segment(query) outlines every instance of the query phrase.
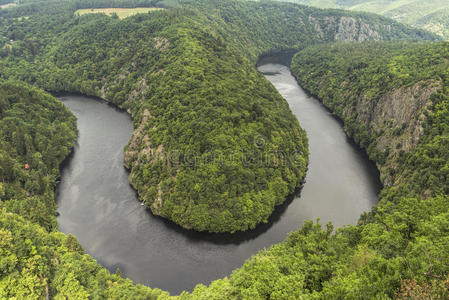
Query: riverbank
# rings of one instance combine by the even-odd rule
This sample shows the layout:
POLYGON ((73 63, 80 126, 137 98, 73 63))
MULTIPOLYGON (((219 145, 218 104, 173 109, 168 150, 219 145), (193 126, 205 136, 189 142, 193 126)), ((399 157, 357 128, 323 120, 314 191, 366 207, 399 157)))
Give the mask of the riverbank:
POLYGON ((169 221, 155 216, 142 206, 128 183, 127 173, 120 163, 124 148, 132 133, 132 122, 126 113, 115 109, 101 101, 97 101, 81 96, 68 96, 64 102, 78 118, 80 135, 72 160, 64 171, 57 197, 60 215, 58 219, 61 231, 76 235, 84 249, 112 272, 118 267, 123 274, 138 283, 142 283, 177 294, 185 290, 191 290, 199 283, 207 284, 216 279, 226 277, 258 251, 284 240, 288 233, 301 227, 304 221, 321 218, 323 222, 333 221, 336 227, 356 222, 361 213, 368 210, 376 203, 378 190, 375 171, 364 158, 363 154, 346 138, 340 125, 317 101, 303 93, 285 67, 276 65, 269 65, 270 72, 277 74, 266 76, 284 96, 295 114, 310 131, 309 136, 312 152, 307 179, 301 194, 288 200, 277 208, 267 224, 262 224, 252 231, 230 235, 218 235, 201 233, 185 230, 169 221), (328 132, 332 139, 321 133, 328 132), (336 179, 344 181, 335 184, 336 179))

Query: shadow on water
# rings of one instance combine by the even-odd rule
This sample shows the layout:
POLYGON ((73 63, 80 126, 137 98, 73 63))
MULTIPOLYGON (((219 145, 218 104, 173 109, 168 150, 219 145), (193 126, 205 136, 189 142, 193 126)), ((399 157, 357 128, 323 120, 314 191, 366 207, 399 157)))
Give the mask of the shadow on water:
MULTIPOLYGON (((60 190, 59 186, 61 183, 61 178, 64 171, 71 168, 73 163, 74 163, 73 159, 75 155, 75 154, 78 150, 79 149, 78 136, 77 137, 73 147, 70 152, 67 156, 61 163, 59 166, 59 178, 57 179, 57 183, 55 187, 55 199, 57 205, 58 203, 60 198, 61 188, 60 190)), ((56 212, 57 215, 59 215, 59 212, 56 212)))
MULTIPOLYGON (((302 185, 280 205, 276 206, 273 212, 266 223, 258 224, 254 229, 243 232, 241 231, 231 234, 200 232, 185 229, 165 218, 153 214, 149 208, 146 208, 147 216, 158 223, 163 224, 167 229, 188 237, 191 242, 207 242, 218 245, 222 245, 231 244, 238 245, 244 242, 252 240, 265 233, 280 220, 293 200, 300 198, 302 185)), ((289 66, 293 57, 297 50, 286 50, 262 56, 257 63, 257 66, 268 64, 279 64, 289 66)), ((348 143, 357 148, 366 161, 370 164, 366 169, 371 174, 373 178, 379 178, 379 172, 364 150, 357 145, 352 138, 346 137, 348 143)), ((71 168, 72 160, 76 151, 79 151, 78 139, 74 147, 71 152, 64 161, 60 164, 60 170, 71 168)), ((127 112, 117 107, 116 105, 97 97, 90 97, 92 100, 100 102, 119 112, 127 112)), ((57 93, 52 94, 58 97, 63 101, 65 97, 76 96, 83 96, 82 94, 76 93, 65 94, 57 93)), ((335 115, 323 105, 333 118, 343 125, 343 121, 335 115)), ((263 75, 274 75, 279 74, 276 72, 264 72, 263 75)), ((60 190, 56 187, 56 199, 59 199, 60 190)), ((136 199, 138 199, 137 192, 133 189, 135 193, 136 199)), ((381 186, 379 179, 379 186, 381 186)))
MULTIPOLYGON (((256 64, 256 68, 262 65, 271 64, 278 64, 290 67, 293 57, 299 50, 294 49, 290 49, 288 50, 284 50, 275 52, 271 52, 266 54, 261 55, 256 64)), ((268 75, 276 75, 276 73, 272 74, 265 74, 268 75)))
MULTIPOLYGON (((290 68, 292 60, 295 54, 300 50, 291 49, 267 54, 261 56, 256 65, 257 67, 268 64, 277 64, 285 66, 290 68)), ((353 147, 358 150, 359 153, 366 162, 366 170, 372 177, 376 179, 376 184, 379 191, 383 188, 383 186, 380 180, 380 173, 375 163, 369 157, 366 151, 366 149, 362 148, 355 142, 353 138, 346 135, 346 141, 353 147)), ((326 106, 323 103, 317 96, 309 92, 306 88, 302 88, 309 98, 315 98, 334 120, 338 122, 341 127, 344 128, 344 123, 342 119, 336 115, 326 106)), ((262 73, 266 76, 272 76, 279 75, 279 72, 273 72, 267 71, 262 73)), ((293 78, 295 76, 292 74, 293 78)))
MULTIPOLYGON (((154 222, 159 223, 166 227, 167 229, 188 237, 191 242, 208 242, 217 245, 224 245, 231 244, 238 245, 244 242, 255 239, 266 232, 281 219, 282 216, 294 199, 299 198, 301 190, 304 184, 304 181, 299 188, 297 188, 293 194, 288 196, 284 202, 276 207, 268 219, 267 222, 259 224, 253 229, 245 231, 239 231, 232 234, 230 233, 218 233, 200 232, 183 228, 170 220, 153 214, 150 208, 146 207, 145 209, 149 219, 150 217, 154 222)), ((77 140, 71 152, 61 164, 60 167, 61 175, 64 169, 70 169, 76 152, 79 151, 78 135, 77 140)), ((89 96, 93 101, 97 101, 108 106, 118 112, 127 113, 125 110, 119 108, 115 105, 101 98, 89 96)), ((68 94, 58 93, 53 93, 54 96, 59 98, 62 101, 71 96, 84 97, 84 95, 79 93, 72 93, 68 94)), ((278 59, 281 61, 286 61, 292 58, 293 54, 288 53, 284 56, 278 59)), ((61 192, 57 185, 55 194, 55 198, 58 199, 61 192)), ((129 185, 134 192, 135 196, 135 199, 139 199, 137 192, 129 182, 129 185)), ((124 168, 128 176, 130 171, 124 168)), ((270 61, 270 56, 265 58, 270 61)), ((275 57, 272 61, 277 61, 275 57)))
POLYGON ((274 225, 279 222, 289 206, 295 199, 299 200, 301 192, 302 186, 301 186, 281 204, 277 206, 269 218, 266 223, 262 223, 258 225, 254 229, 246 231, 239 231, 233 234, 227 233, 211 233, 188 230, 181 227, 167 219, 153 215, 148 207, 147 212, 149 213, 150 217, 155 218, 169 229, 188 237, 191 242, 203 242, 205 241, 217 245, 224 245, 231 244, 238 245, 251 240, 255 239, 269 230, 274 225))
POLYGON ((125 113, 131 118, 126 110, 121 108, 116 104, 115 104, 97 96, 92 95, 88 95, 76 92, 72 92, 68 93, 64 92, 52 92, 51 94, 56 98, 63 102, 65 100, 73 96, 78 97, 88 97, 90 100, 99 102, 106 105, 116 111, 125 113))
MULTIPOLYGON (((269 64, 277 64, 285 66, 290 68, 292 60, 295 54, 301 50, 295 49, 288 49, 269 53, 261 56, 257 62, 256 67, 269 64)), ((383 187, 383 186, 380 180, 380 173, 375 163, 369 157, 365 149, 360 147, 354 140, 354 139, 346 135, 346 141, 353 147, 358 150, 359 153, 366 162, 366 170, 372 177, 376 179, 376 185, 379 192, 383 187)), ((342 119, 336 115, 326 106, 322 102, 317 96, 312 94, 308 90, 303 88, 308 97, 315 98, 328 113, 330 117, 331 117, 339 123, 342 128, 344 128, 344 123, 342 119)), ((281 74, 277 71, 274 72, 266 71, 262 73, 266 76, 274 76, 281 74)))
POLYGON ((266 223, 259 225, 253 230, 231 234, 213 234, 186 230, 166 219, 153 215, 149 209, 141 206, 134 189, 130 188, 129 174, 123 166, 123 147, 129 142, 133 129, 131 117, 115 106, 98 98, 63 95, 64 102, 78 118, 79 137, 72 152, 61 165, 61 182, 55 190, 59 213, 58 222, 61 231, 75 235, 85 250, 113 273, 118 267, 123 275, 130 278, 135 282, 166 290, 173 294, 178 294, 185 290, 192 290, 197 283, 209 284, 213 280, 227 276, 253 254, 285 239, 289 232, 299 229, 305 221, 319 218, 325 223, 332 221, 337 227, 356 222, 361 213, 370 209, 377 201, 378 190, 375 186, 378 175, 377 170, 368 162, 365 152, 356 150, 352 140, 345 135, 333 116, 316 101, 305 94, 285 67, 289 65, 295 51, 272 57, 261 57, 257 65, 266 65, 260 69, 274 73, 267 77, 284 97, 308 134, 311 153, 306 180, 302 188, 276 208, 266 223))

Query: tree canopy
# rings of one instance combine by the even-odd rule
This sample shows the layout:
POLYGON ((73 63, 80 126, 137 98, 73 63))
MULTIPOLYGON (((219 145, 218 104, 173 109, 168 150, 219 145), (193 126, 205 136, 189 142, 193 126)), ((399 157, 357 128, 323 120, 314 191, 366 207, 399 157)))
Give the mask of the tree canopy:
MULTIPOLYGON (((141 198, 152 210, 184 227, 201 231, 230 232, 249 229, 266 220, 273 210, 300 186, 306 172, 308 153, 306 136, 284 100, 254 66, 258 56, 276 50, 303 49, 312 45, 338 41, 370 41, 400 39, 436 40, 434 35, 370 14, 317 9, 285 3, 205 0, 199 1, 93 1, 81 0, 51 1, 23 0, 22 4, 0 11, 0 197, 0 252, 0 296, 7 298, 165 298, 166 293, 131 283, 117 275, 112 275, 84 253, 74 237, 61 234, 56 230, 54 192, 59 165, 70 152, 76 137, 75 119, 65 107, 40 89, 57 92, 77 92, 101 97, 128 111, 134 119, 135 131, 125 151, 130 180, 141 198), (74 15, 76 9, 102 7, 160 6, 168 9, 121 19, 99 14, 74 15)), ((309 223, 289 236, 286 241, 256 255, 228 278, 215 281, 209 288, 199 284, 192 294, 184 293, 181 298, 283 298, 290 297, 343 298, 392 297, 398 292, 429 290, 443 298, 447 275, 447 176, 446 172, 447 74, 447 44, 402 44, 323 45, 303 50, 296 57, 292 68, 299 81, 312 92, 322 87, 322 94, 315 92, 345 123, 347 130, 380 166, 397 166, 390 173, 393 183, 384 189, 382 202, 373 212, 362 217, 359 225, 333 231, 331 224, 325 230, 318 224, 309 223), (402 154, 398 145, 394 156, 374 148, 377 137, 360 124, 344 116, 345 109, 351 113, 362 91, 370 102, 395 88, 407 87, 420 82, 431 82, 439 87, 428 106, 419 143, 402 154), (353 97, 339 95, 345 83, 353 97), (358 60, 344 54, 349 50, 359 54, 358 60), (348 73, 353 76, 350 84, 342 81, 348 73), (380 77, 377 66, 386 72, 389 77, 380 77), (321 82, 323 78, 332 84, 325 88, 321 82)), ((400 126, 386 132, 402 136, 400 126)))

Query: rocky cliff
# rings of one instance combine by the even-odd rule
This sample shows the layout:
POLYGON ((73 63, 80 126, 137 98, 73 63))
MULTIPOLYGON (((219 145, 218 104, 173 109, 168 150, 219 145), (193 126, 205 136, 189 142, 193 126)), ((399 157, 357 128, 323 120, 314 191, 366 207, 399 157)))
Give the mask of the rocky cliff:
MULTIPOLYGON (((34 45, 35 35, 30 33, 39 21, 26 19, 16 26, 30 28, 21 40, 13 42, 13 49, 1 52, 9 58, 0 60, 2 77, 29 80, 46 90, 78 92, 101 97, 128 111, 133 118, 135 131, 125 152, 125 164, 130 171, 130 182, 137 191, 142 202, 150 207, 154 213, 169 219, 186 228, 192 228, 200 231, 231 232, 250 229, 267 220, 273 210, 300 186, 305 174, 308 153, 306 137, 285 101, 261 74, 253 67, 259 55, 278 50, 297 49, 324 42, 389 40, 397 38, 416 39, 433 39, 432 35, 374 15, 333 10, 322 10, 286 3, 206 0, 179 0, 177 7, 121 19, 111 18, 103 15, 65 16, 66 27, 48 26, 46 18, 35 18, 42 22, 42 28, 58 28, 56 32, 43 30, 37 32, 48 47, 25 49, 25 45, 34 45), (256 157, 265 151, 301 152, 303 157, 299 163, 289 162, 281 169, 273 163, 247 162, 235 158, 236 150, 238 155, 250 155, 256 157), (169 161, 173 154, 182 156, 175 162, 169 161), (262 139, 264 148, 255 142, 262 139)), ((12 24, 20 21, 11 17, 12 24)))
MULTIPOLYGON (((425 62, 416 61, 402 53, 403 48, 410 50, 412 46, 401 43, 384 44, 371 43, 362 45, 335 45, 321 46, 305 50, 297 54, 292 64, 292 71, 304 88, 317 97, 334 113, 344 121, 345 130, 369 155, 377 164, 383 184, 387 186, 397 185, 401 180, 401 174, 397 169, 399 162, 415 149, 424 133, 424 127, 432 105, 432 96, 443 90, 443 82, 441 78, 426 70, 425 62)), ((416 48, 424 51, 425 44, 413 44, 416 48)), ((440 64, 447 64, 443 56, 440 64)))
POLYGON ((374 41, 378 41, 383 39, 382 31, 390 33, 392 29, 390 25, 370 24, 364 19, 359 17, 343 16, 328 16, 318 19, 312 16, 309 16, 309 22, 314 28, 319 38, 323 39, 330 36, 332 41, 339 42, 355 42, 374 41))
MULTIPOLYGON (((402 87, 390 90, 385 93, 376 101, 372 101, 369 96, 363 93, 355 99, 356 105, 345 108, 340 117, 344 119, 353 119, 355 123, 366 129, 368 135, 372 136, 372 142, 376 151, 385 154, 385 164, 378 162, 377 165, 380 171, 381 179, 384 185, 392 185, 398 182, 393 176, 394 171, 389 171, 396 169, 401 153, 408 153, 415 148, 424 132, 423 125, 425 118, 425 113, 431 103, 430 96, 436 92, 442 89, 442 81, 423 81, 415 84, 409 87, 402 87)), ((329 99, 323 103, 329 105, 329 99)))
MULTIPOLYGON (((419 38, 422 33, 386 19, 363 14, 351 14, 341 11, 321 11, 290 4, 250 3, 244 5, 236 1, 233 5, 224 6, 220 3, 215 3, 218 17, 213 19, 209 25, 222 27, 215 39, 236 47, 235 54, 252 59, 266 51, 278 48, 298 48, 308 44, 327 42, 357 42, 387 40, 395 38, 419 38), (261 27, 257 20, 262 17, 266 21, 261 27), (234 18, 240 14, 244 14, 245 18, 234 18), (245 44, 244 50, 239 48, 245 44), (238 29, 239 35, 234 34, 238 29)), ((135 132, 125 152, 125 166, 130 169, 130 181, 137 190, 142 201, 151 208, 153 213, 169 218, 186 228, 192 228, 219 231, 219 226, 210 227, 196 224, 193 218, 181 221, 174 214, 185 214, 177 212, 168 205, 174 200, 176 187, 183 183, 179 182, 178 166, 171 165, 166 159, 171 156, 170 151, 180 151, 162 142, 155 142, 154 136, 161 126, 153 115, 152 107, 146 105, 148 98, 155 94, 156 85, 166 85, 172 66, 160 62, 150 67, 152 72, 143 74, 138 62, 131 61, 121 68, 121 72, 105 81, 101 87, 102 97, 117 102, 117 92, 139 73, 143 75, 121 98, 120 105, 128 109, 135 121, 135 132), (149 179, 149 171, 153 174, 156 178, 149 179), (161 166, 169 171, 160 171, 161 166), (165 174, 157 179, 160 173, 165 174)), ((170 56, 174 50, 170 45, 176 45, 176 40, 173 40, 159 32, 156 37, 149 40, 160 58, 170 56)), ((372 131, 379 130, 381 125, 372 125, 372 131)), ((189 7, 190 3, 186 0, 182 5, 189 7)), ((177 211, 186 210, 178 205, 177 211)), ((355 109, 364 110, 363 105, 355 109)), ((241 222, 234 218, 233 223, 241 222)), ((366 113, 367 119, 373 119, 366 113)), ((208 6, 204 11, 211 11, 208 6)), ((199 182, 196 187, 201 190, 199 182)), ((270 214, 264 212, 265 218, 270 214)), ((213 197, 221 198, 222 194, 213 197)), ((202 223, 210 223, 202 219, 202 223)), ((411 144, 404 141, 404 145, 411 144)), ((281 199, 275 203, 282 203, 281 199)), ((167 85, 168 90, 173 88, 167 85)), ((196 209, 195 213, 202 210, 196 209)), ((191 183, 192 188, 196 185, 191 183)))

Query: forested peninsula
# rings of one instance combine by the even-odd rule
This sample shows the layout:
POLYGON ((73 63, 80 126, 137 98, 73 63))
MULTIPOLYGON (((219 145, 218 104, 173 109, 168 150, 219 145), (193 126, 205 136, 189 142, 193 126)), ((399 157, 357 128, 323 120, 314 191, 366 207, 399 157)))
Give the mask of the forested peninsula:
MULTIPOLYGON (((98 14, 74 15, 75 10, 93 7, 90 1, 24 1, 21 5, 0 10, 0 113, 2 125, 1 166, 1 258, 0 297, 150 299, 169 297, 168 293, 138 285, 109 272, 84 253, 74 237, 61 234, 56 229, 53 189, 59 173, 58 166, 69 153, 76 138, 75 120, 62 104, 38 88, 53 92, 76 92, 100 97, 128 111, 134 120, 135 131, 125 151, 125 165, 130 171, 130 181, 142 201, 156 214, 169 219, 183 227, 199 231, 230 232, 248 230, 267 220, 273 210, 300 186, 306 172, 308 158, 307 137, 285 101, 254 66, 260 55, 281 50, 306 49, 295 56, 293 70, 299 81, 344 120, 348 131, 379 165, 386 185, 381 204, 373 212, 362 217, 359 225, 333 231, 331 224, 324 231, 319 224, 308 223, 281 243, 256 255, 228 278, 215 281, 209 288, 199 284, 192 293, 183 293, 180 298, 284 298, 393 297, 402 286, 419 289, 427 283, 436 294, 443 290, 447 263, 434 257, 445 244, 445 198, 435 184, 424 185, 409 195, 406 185, 422 178, 411 165, 415 154, 415 164, 427 164, 422 170, 435 171, 434 164, 442 164, 444 152, 439 143, 444 143, 444 94, 431 96, 432 104, 417 108, 416 122, 423 130, 408 146, 396 145, 393 151, 375 145, 385 135, 401 136, 413 129, 394 122, 379 133, 357 118, 353 125, 342 111, 354 112, 358 95, 341 100, 340 107, 326 102, 326 96, 313 89, 318 80, 306 76, 313 68, 319 75, 336 60, 336 69, 325 77, 338 86, 345 71, 352 74, 354 91, 364 89, 363 76, 375 76, 364 48, 359 49, 366 73, 340 69, 338 63, 353 63, 350 56, 343 62, 345 47, 385 47, 390 44, 372 44, 305 47, 332 42, 359 42, 389 40, 437 40, 435 36, 376 15, 317 9, 286 3, 230 1, 97 1, 96 7, 157 6, 165 9, 123 18, 98 14), (294 154, 295 160, 286 159, 280 168, 278 159, 249 160, 267 153, 294 154)), ((429 60, 426 66, 434 66, 425 76, 405 73, 417 63, 407 52, 414 48, 403 41, 404 58, 393 60, 396 65, 390 81, 374 87, 381 94, 390 92, 393 86, 406 89, 412 84, 430 81, 435 92, 443 90, 445 77, 441 68, 448 60, 429 60)), ((443 44, 422 44, 421 58, 447 46, 443 44)), ((388 51, 369 52, 389 68, 392 60, 388 51)), ((435 180, 443 180, 445 175, 435 174, 435 180)), ((331 95, 337 89, 322 89, 331 95)))
POLYGON ((291 4, 209 1, 179 2, 178 7, 121 19, 95 14, 76 16, 72 14, 83 2, 46 2, 46 11, 61 10, 57 15, 47 16, 41 4, 32 3, 3 11, 1 31, 7 38, 2 47, 1 78, 22 80, 50 91, 78 92, 101 97, 129 111, 134 120, 136 130, 126 150, 125 164, 130 170, 130 180, 142 201, 152 209, 153 213, 167 218, 184 227, 201 231, 230 232, 250 229, 267 220, 276 205, 280 204, 300 186, 305 174, 308 154, 306 137, 284 100, 253 66, 258 56, 269 51, 304 47, 318 42, 435 38, 431 35, 377 16, 362 14, 351 15, 342 11, 324 11, 291 4), (284 159, 285 168, 278 168, 274 159, 258 159, 270 153, 282 153, 283 157, 301 157, 301 159, 284 159), (26 17, 28 11, 39 12, 26 17), (262 140, 263 148, 257 143, 262 140))

